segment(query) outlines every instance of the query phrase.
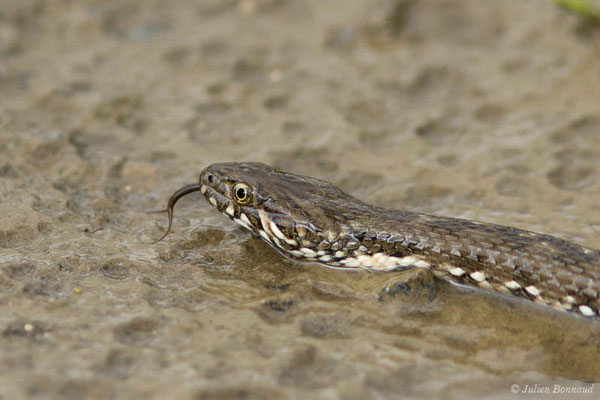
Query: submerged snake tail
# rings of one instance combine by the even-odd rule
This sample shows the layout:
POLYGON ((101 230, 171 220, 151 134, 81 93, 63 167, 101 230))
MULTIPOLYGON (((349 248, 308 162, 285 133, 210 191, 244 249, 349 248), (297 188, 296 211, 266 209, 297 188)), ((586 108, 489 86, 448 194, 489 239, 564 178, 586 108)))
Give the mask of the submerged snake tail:
POLYGON ((167 212, 168 218, 168 225, 166 231, 163 236, 156 241, 157 242, 161 241, 167 236, 170 231, 172 225, 173 217, 173 210, 176 203, 179 199, 188 194, 197 191, 201 191, 201 186, 198 182, 194 184, 190 184, 183 187, 174 192, 168 201, 166 209, 162 210, 154 211, 150 211, 153 213, 160 213, 167 212))

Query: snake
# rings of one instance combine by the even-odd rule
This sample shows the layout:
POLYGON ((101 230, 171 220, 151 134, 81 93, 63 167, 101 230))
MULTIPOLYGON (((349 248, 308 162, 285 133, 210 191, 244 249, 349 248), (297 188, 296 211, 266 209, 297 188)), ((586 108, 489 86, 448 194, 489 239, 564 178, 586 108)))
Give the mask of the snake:
POLYGON ((173 193, 167 204, 168 226, 160 240, 167 236, 171 228, 175 203, 183 196, 198 191, 220 212, 290 259, 318 263, 332 268, 387 271, 423 268, 432 271, 434 275, 451 282, 519 297, 556 309, 600 322, 600 252, 550 235, 537 233, 513 227, 409 211, 392 210, 365 203, 324 180, 285 172, 259 162, 226 162, 211 164, 202 171, 199 182, 185 186, 173 193))

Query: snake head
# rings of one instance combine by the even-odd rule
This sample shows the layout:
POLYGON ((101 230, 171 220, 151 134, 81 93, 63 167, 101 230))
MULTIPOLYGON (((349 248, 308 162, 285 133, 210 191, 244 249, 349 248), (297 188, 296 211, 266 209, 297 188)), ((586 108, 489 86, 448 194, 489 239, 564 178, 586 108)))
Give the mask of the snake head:
POLYGON ((169 225, 163 237, 167 235, 172 222, 174 204, 182 197, 194 191, 200 191, 209 202, 222 213, 257 236, 262 237, 268 244, 288 257, 322 262, 328 265, 335 265, 358 245, 355 236, 356 230, 351 227, 352 222, 369 211, 364 208, 365 204, 347 194, 328 182, 319 179, 287 173, 261 163, 251 162, 214 163, 203 170, 198 183, 186 186, 175 192, 169 200, 166 210, 169 217, 169 225))
POLYGON ((340 199, 358 202, 328 182, 314 178, 285 173, 265 164, 252 162, 213 163, 203 171, 200 177, 200 190, 207 200, 221 212, 243 227, 260 236, 271 245, 291 256, 298 256, 302 249, 311 254, 308 249, 314 250, 320 245, 322 247, 338 238, 345 217, 338 212, 340 199))

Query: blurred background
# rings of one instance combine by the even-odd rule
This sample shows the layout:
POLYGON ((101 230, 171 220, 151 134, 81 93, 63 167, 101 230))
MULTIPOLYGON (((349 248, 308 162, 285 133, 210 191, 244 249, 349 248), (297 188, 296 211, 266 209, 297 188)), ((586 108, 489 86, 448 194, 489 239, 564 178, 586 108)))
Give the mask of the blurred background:
POLYGON ((397 274, 351 273, 287 261, 213 210, 199 195, 187 196, 177 208, 173 234, 156 245, 167 221, 143 211, 163 207, 170 193, 185 184, 195 182, 203 168, 216 161, 260 161, 288 171, 328 179, 362 200, 378 205, 509 225, 554 235, 600 249, 600 30, 594 13, 576 1, 450 0, 300 1, 279 0, 163 1, 3 0, 0 9, 0 398, 264 398, 514 398, 509 384, 580 386, 600 378, 597 325, 424 279, 407 291, 397 274))

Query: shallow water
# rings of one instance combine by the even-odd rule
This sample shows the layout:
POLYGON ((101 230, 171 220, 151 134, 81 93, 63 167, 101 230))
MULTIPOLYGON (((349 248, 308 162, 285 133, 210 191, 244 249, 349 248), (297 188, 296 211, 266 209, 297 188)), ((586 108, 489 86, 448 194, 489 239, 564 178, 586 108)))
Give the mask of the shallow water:
POLYGON ((49 2, 33 0, 0 4, 0 398, 36 398, 515 398, 510 388, 588 388, 600 379, 600 325, 536 306, 440 282, 425 273, 348 272, 289 261, 227 220, 196 194, 178 203, 173 232, 161 243, 153 243, 163 232, 167 218, 143 212, 162 207, 173 190, 196 180, 201 170, 212 162, 234 160, 261 161, 292 172, 328 179, 361 199, 377 205, 504 224, 558 236, 600 249, 600 114, 597 101, 600 90, 600 33, 545 1, 319 1, 161 2, 157 1, 49 2))

